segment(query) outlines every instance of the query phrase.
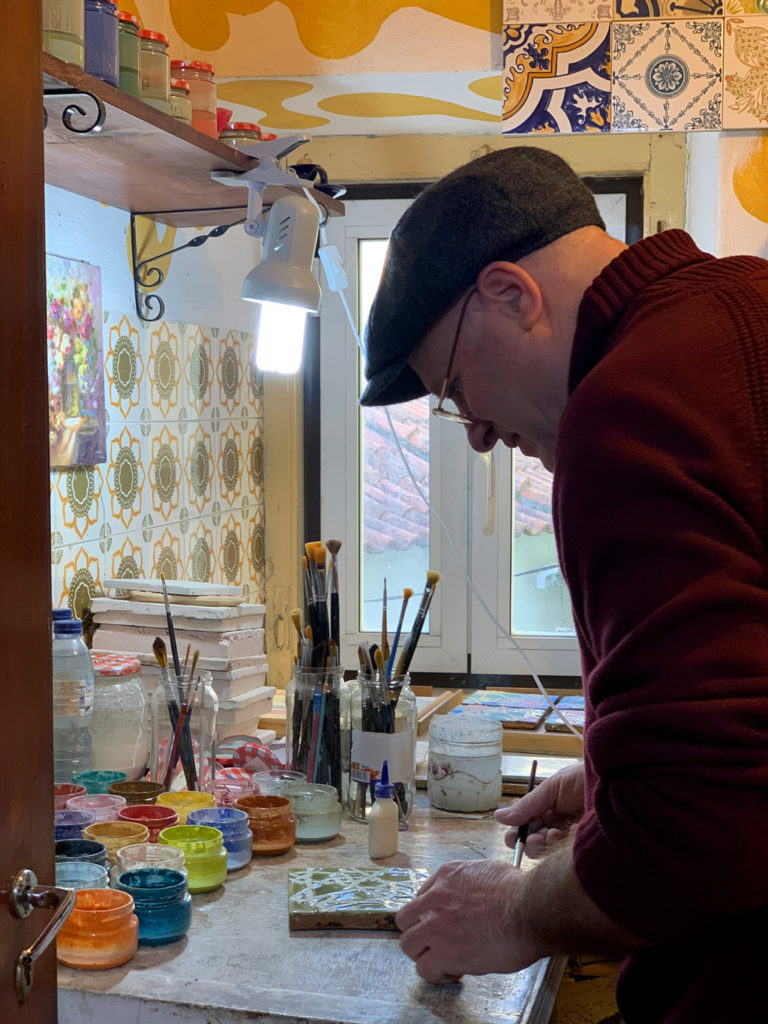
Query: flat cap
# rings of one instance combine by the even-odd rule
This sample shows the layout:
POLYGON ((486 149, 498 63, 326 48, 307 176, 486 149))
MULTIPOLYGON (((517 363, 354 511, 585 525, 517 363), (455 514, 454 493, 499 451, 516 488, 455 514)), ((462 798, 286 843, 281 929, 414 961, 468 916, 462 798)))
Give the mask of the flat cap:
POLYGON ((369 314, 365 336, 367 385, 359 401, 364 407, 404 402, 427 393, 407 361, 425 333, 463 291, 472 285, 483 267, 496 260, 516 261, 579 228, 590 225, 605 227, 591 192, 566 162, 548 150, 527 146, 510 146, 483 156, 456 169, 421 192, 399 220, 391 236, 382 277, 369 314))

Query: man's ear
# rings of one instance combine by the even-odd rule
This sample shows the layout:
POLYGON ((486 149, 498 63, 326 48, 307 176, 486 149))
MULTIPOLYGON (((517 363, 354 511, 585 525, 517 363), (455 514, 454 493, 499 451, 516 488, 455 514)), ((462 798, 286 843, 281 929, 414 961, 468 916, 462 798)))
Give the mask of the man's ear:
POLYGON ((484 300, 497 304, 506 305, 523 330, 530 331, 542 315, 543 301, 541 290, 536 281, 518 264, 507 261, 494 261, 483 268, 477 278, 476 285, 478 292, 484 300))

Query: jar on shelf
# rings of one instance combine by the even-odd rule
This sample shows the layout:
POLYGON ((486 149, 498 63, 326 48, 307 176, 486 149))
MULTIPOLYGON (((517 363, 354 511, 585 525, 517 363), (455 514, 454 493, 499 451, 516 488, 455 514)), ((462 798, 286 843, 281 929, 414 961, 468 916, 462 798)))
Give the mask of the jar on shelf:
POLYGON ((226 144, 236 148, 253 144, 262 141, 261 129, 258 124, 247 122, 229 122, 219 134, 219 139, 226 144))
POLYGON ((138 32, 140 44, 141 99, 148 104, 165 113, 170 113, 170 61, 168 53, 168 39, 164 34, 141 28, 138 32))
POLYGON ((93 814, 96 822, 109 821, 116 821, 118 817, 118 811, 127 805, 125 798, 117 795, 105 793, 103 794, 87 794, 83 796, 76 796, 69 799, 67 805, 67 809, 85 811, 93 814))
POLYGON ((145 843, 149 842, 149 829, 143 824, 139 822, 121 821, 97 822, 88 826, 83 831, 83 838, 103 843, 106 848, 108 861, 110 866, 114 865, 116 858, 117 851, 125 846, 145 843))
POLYGON ((119 49, 119 87, 123 92, 141 99, 141 45, 138 36, 140 25, 138 17, 126 11, 117 11, 119 37, 118 41, 119 49))
POLYGON ((86 889, 77 892, 74 907, 60 928, 56 941, 57 958, 61 963, 74 968, 90 970, 106 969, 122 965, 132 959, 138 948, 138 921, 134 911, 133 900, 129 893, 107 889, 86 889))
POLYGON ((67 801, 71 798, 78 795, 85 795, 87 791, 84 785, 72 783, 55 783, 53 789, 53 794, 54 810, 62 810, 66 809, 67 801))
POLYGON ((119 33, 116 4, 110 0, 84 0, 84 65, 85 71, 116 87, 119 81, 119 33))
POLYGON ((210 64, 200 61, 172 60, 171 65, 171 73, 174 78, 185 80, 189 87, 192 112, 192 127, 214 138, 218 137, 216 110, 217 102, 214 67, 210 64))
POLYGON ((153 804, 149 805, 144 805, 127 806, 119 811, 119 820, 139 823, 147 827, 149 834, 147 842, 152 843, 157 843, 159 834, 163 829, 176 825, 179 821, 178 812, 172 807, 166 807, 153 804))
POLYGON ((91 862, 72 860, 58 861, 55 866, 55 884, 61 887, 78 889, 95 889, 108 888, 109 884, 108 871, 105 866, 91 862))
POLYGON ((106 847, 103 843, 92 840, 83 839, 55 840, 55 861, 83 861, 98 864, 106 867, 108 863, 106 847))
POLYGON ((96 770, 91 769, 84 771, 75 773, 72 781, 85 787, 87 794, 105 794, 109 792, 110 785, 126 779, 126 775, 123 771, 105 770, 96 770))
POLYGON ((225 881, 227 872, 227 852, 224 846, 222 833, 219 829, 200 825, 178 825, 161 831, 158 843, 177 847, 183 851, 185 865, 188 875, 188 886, 191 893, 201 893, 215 890, 225 881))
POLYGON ((155 946, 168 944, 180 940, 187 932, 191 922, 192 905, 188 889, 186 874, 166 868, 143 868, 119 873, 115 885, 116 889, 130 894, 134 903, 134 911, 138 920, 138 940, 140 945, 155 946))
POLYGON ((85 828, 95 823, 96 819, 94 814, 86 811, 66 809, 54 811, 54 837, 56 841, 69 839, 74 840, 81 839, 85 828))
POLYGON ((322 842, 330 840, 338 834, 341 826, 342 810, 335 787, 320 784, 302 783, 291 783, 284 787, 283 795, 291 800, 292 810, 296 819, 296 843, 322 842))
POLYGON ((427 779, 428 796, 432 807, 450 811, 479 812, 495 809, 499 804, 502 792, 502 761, 503 731, 502 724, 476 715, 443 715, 433 717, 430 722, 427 779))
POLYGON ((84 7, 83 0, 43 0, 43 51, 83 69, 84 61, 84 7))
POLYGON ((366 821, 374 798, 375 783, 380 779, 383 762, 387 760, 390 783, 394 784, 394 797, 400 819, 407 819, 412 809, 415 793, 416 705, 415 697, 410 687, 409 673, 383 681, 379 677, 360 670, 355 681, 350 683, 349 713, 350 747, 347 810, 353 819, 366 821))
POLYGON ((155 843, 142 843, 124 846, 117 851, 114 864, 110 870, 111 885, 115 885, 117 879, 122 872, 146 868, 156 869, 165 868, 186 874, 183 851, 177 847, 155 843))
POLYGON ((274 856, 288 853, 295 844, 295 818, 292 812, 291 801, 286 796, 268 795, 251 795, 236 801, 236 808, 245 811, 248 816, 250 828, 253 834, 252 849, 254 854, 260 856, 274 856))
POLYGON ((282 795, 284 788, 288 785, 307 781, 305 772, 284 768, 274 768, 255 772, 252 778, 253 786, 253 792, 262 795, 282 795))
POLYGON ((108 789, 108 793, 125 798, 129 806, 151 804, 155 803, 158 795, 164 791, 162 784, 142 779, 130 781, 126 780, 111 783, 108 789))
POLYGON ((339 666, 328 668, 306 668, 294 664, 291 679, 286 688, 286 748, 287 768, 303 773, 307 782, 333 785, 343 803, 346 792, 349 758, 349 689, 343 677, 343 668, 339 666))
POLYGON ((190 125, 192 124, 192 109, 190 97, 190 89, 188 84, 185 80, 172 78, 170 81, 170 112, 172 116, 183 123, 190 125))
POLYGON ((178 815, 178 824, 185 825, 189 812, 202 808, 215 806, 215 798, 213 794, 208 792, 179 790, 160 794, 156 801, 156 806, 173 809, 178 815))
POLYGON ((248 814, 244 811, 234 807, 212 807, 191 811, 186 822, 191 825, 203 825, 215 828, 222 832, 224 845, 227 852, 227 871, 239 870, 252 859, 252 833, 249 827, 248 814))
POLYGON ((187 679, 174 680, 166 673, 162 673, 151 699, 150 749, 150 780, 161 783, 166 791, 184 785, 188 791, 202 790, 215 779, 215 749, 218 700, 212 685, 211 672, 202 672, 191 681, 187 679))
POLYGON ((133 657, 113 654, 95 653, 92 657, 94 669, 94 706, 91 724, 92 754, 91 769, 110 769, 123 772, 128 780, 136 780, 144 777, 148 763, 149 743, 149 718, 140 671, 140 661, 133 657))

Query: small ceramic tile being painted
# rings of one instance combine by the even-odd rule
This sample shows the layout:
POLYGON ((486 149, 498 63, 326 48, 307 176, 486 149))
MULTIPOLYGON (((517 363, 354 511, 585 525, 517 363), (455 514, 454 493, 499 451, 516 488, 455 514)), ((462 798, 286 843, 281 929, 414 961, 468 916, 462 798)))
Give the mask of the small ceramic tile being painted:
POLYGON ((504 134, 609 132, 610 128, 610 23, 589 22, 577 24, 547 24, 543 25, 505 24, 503 31, 503 51, 504 55, 502 129, 504 134))
POLYGON ((657 22, 615 23, 613 27, 612 131, 661 131, 720 130, 721 123, 723 53, 722 48, 722 21, 712 19, 682 22, 657 22))
POLYGON ((728 129, 765 127, 768 122, 768 23, 767 17, 746 17, 742 18, 726 18, 724 42, 724 79, 723 128, 728 129))
POLYGON ((413 898, 417 890, 430 875, 427 870, 396 867, 377 867, 341 868, 296 868, 288 871, 289 928, 293 930, 356 929, 397 930, 394 921, 396 912, 413 898))

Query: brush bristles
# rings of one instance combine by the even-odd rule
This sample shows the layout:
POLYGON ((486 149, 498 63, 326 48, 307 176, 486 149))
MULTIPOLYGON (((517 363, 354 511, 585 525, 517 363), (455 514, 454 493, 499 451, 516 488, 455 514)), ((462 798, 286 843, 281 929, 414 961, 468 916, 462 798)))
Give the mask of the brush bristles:
POLYGON ((335 557, 338 553, 342 545, 342 541, 334 539, 326 541, 326 546, 331 555, 335 557))
POLYGON ((432 570, 427 570, 427 584, 426 584, 429 589, 433 589, 441 578, 441 574, 439 572, 432 570))

